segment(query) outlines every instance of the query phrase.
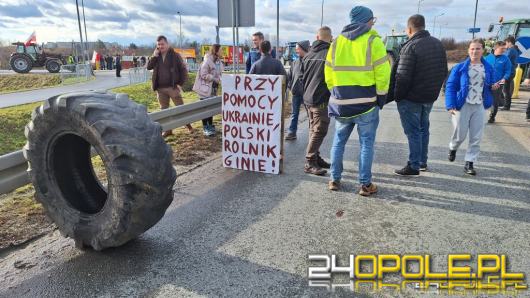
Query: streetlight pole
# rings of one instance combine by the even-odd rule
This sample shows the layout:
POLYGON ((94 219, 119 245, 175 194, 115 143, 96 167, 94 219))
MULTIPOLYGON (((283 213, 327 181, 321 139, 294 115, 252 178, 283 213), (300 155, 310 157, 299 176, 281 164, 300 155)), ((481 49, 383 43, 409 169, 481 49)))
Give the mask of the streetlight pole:
POLYGON ((442 13, 434 17, 433 26, 433 32, 431 33, 435 34, 436 18, 444 15, 446 13, 442 13))
POLYGON ((477 14, 478 0, 476 0, 475 10, 474 17, 474 21, 472 36, 473 40, 475 37, 475 30, 474 28, 476 28, 476 22, 477 14))
MULTIPOLYGON (((439 39, 441 39, 442 25, 442 24, 440 24, 439 27, 439 39)), ((444 23, 446 24, 443 24, 445 26, 449 25, 447 24, 449 23, 444 23)))
POLYGON ((279 21, 279 0, 277 0, 277 28, 276 45, 276 59, 280 59, 279 54, 279 21))
POLYGON ((85 54, 87 57, 88 59, 88 37, 86 27, 86 23, 84 7, 84 0, 82 0, 82 7, 83 19, 85 34, 85 54))
MULTIPOLYGON (((81 49, 83 46, 83 41, 81 25, 79 9, 78 0, 76 0, 76 8, 77 12, 78 24, 80 37, 80 41, 81 49)), ((82 57, 83 64, 85 64, 85 57, 86 56, 82 55, 83 59, 82 57)))
POLYGON ((418 0, 417 13, 418 15, 420 12, 420 7, 421 3, 425 0, 418 0))
POLYGON ((181 13, 179 10, 177 13, 179 16, 179 48, 183 49, 182 48, 182 24, 181 13))
POLYGON ((322 0, 321 13, 321 27, 323 27, 323 20, 324 4, 324 0, 322 0))
POLYGON ((219 30, 219 26, 215 26, 216 30, 216 44, 220 44, 219 30))

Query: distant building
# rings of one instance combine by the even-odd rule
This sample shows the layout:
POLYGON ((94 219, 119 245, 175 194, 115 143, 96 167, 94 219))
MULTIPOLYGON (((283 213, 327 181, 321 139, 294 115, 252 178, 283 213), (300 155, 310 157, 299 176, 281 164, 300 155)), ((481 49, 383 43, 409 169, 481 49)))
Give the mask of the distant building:
MULTIPOLYGON (((47 49, 81 49, 80 42, 49 42, 44 44, 44 48, 47 49)), ((108 49, 114 48, 118 48, 120 46, 118 43, 114 43, 104 42, 105 47, 108 49)), ((92 52, 95 48, 97 44, 97 42, 87 42, 88 50, 92 52)))

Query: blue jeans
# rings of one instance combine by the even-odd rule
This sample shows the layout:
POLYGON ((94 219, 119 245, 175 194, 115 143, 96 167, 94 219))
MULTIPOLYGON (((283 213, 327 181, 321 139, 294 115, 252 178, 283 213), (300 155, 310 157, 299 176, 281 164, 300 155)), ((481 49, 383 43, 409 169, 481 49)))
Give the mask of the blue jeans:
POLYGON ((289 132, 292 133, 296 134, 297 130, 297 129, 300 107, 303 102, 303 96, 293 95, 292 98, 292 107, 291 120, 290 125, 288 129, 289 132))
POLYGON ((406 100, 402 100, 396 103, 398 108, 402 125, 404 132, 408 139, 409 149, 409 164, 412 169, 419 170, 421 165, 426 165, 428 157, 429 133, 429 128, 430 124, 429 120, 429 116, 433 106, 433 103, 416 103, 406 100))
POLYGON ((336 118, 335 127, 335 133, 331 153, 331 177, 332 181, 340 181, 343 170, 343 157, 345 146, 356 123, 361 147, 359 155, 359 182, 363 185, 370 185, 372 176, 371 171, 374 152, 374 146, 377 128, 379 123, 379 107, 376 106, 373 111, 353 118, 336 118))

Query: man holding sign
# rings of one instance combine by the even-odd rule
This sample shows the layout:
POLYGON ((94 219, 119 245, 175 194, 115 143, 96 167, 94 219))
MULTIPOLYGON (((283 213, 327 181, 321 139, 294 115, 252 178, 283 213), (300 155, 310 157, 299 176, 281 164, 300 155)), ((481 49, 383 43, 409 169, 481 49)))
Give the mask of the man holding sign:
POLYGON ((282 93, 283 75, 235 75, 223 74, 222 79, 222 87, 223 93, 222 97, 223 133, 223 166, 243 170, 267 173, 278 174, 280 169, 281 149, 282 117, 282 93))

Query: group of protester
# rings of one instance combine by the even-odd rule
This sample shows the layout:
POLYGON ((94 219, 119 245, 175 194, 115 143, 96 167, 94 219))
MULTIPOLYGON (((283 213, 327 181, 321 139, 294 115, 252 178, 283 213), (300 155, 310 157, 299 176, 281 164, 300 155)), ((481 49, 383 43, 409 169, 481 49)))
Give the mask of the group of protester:
POLYGON ((139 57, 135 56, 134 55, 132 60, 133 64, 133 67, 143 67, 147 65, 147 61, 148 59, 144 56, 139 57))
MULTIPOLYGON (((511 105, 511 86, 515 70, 516 51, 513 36, 495 45, 495 53, 483 59, 485 45, 481 39, 472 39, 468 51, 469 57, 454 67, 448 77, 448 67, 446 53, 442 43, 425 30, 425 18, 420 15, 413 15, 408 19, 406 32, 409 38, 403 45, 398 58, 391 69, 384 44, 373 27, 377 20, 369 8, 357 5, 350 11, 350 22, 334 40, 329 27, 323 27, 318 30, 317 39, 310 48, 307 40, 298 42, 296 48, 300 59, 293 63, 288 75, 288 86, 292 94, 292 116, 285 140, 296 139, 299 110, 302 102, 307 109, 310 127, 304 172, 316 175, 323 175, 330 169, 329 190, 339 190, 342 177, 344 148, 356 124, 361 148, 359 156, 359 194, 368 196, 377 192, 377 187, 372 181, 372 165, 376 133, 379 121, 379 111, 389 102, 396 101, 401 123, 408 140, 409 154, 407 165, 393 172, 403 176, 418 176, 421 171, 427 171, 429 136, 429 115, 446 78, 445 100, 453 125, 453 132, 448 148, 448 161, 456 160, 456 152, 469 134, 469 144, 465 157, 464 172, 470 175, 476 175, 474 164, 478 158, 483 131, 485 110, 493 106, 503 105, 503 110, 509 110, 511 105), (331 116, 335 119, 335 132, 331 153, 331 163, 326 162, 320 155, 319 149, 327 134, 331 116), (507 57, 503 55, 508 47, 507 57)), ((283 74, 280 63, 275 62, 267 53, 271 46, 265 40, 260 47, 262 57, 249 72, 257 74, 283 74)), ((491 111, 489 123, 495 123, 496 108, 491 111)))
POLYGON ((112 70, 116 68, 115 59, 113 56, 109 55, 101 55, 99 59, 100 59, 99 64, 100 62, 100 69, 103 70, 112 70))
MULTIPOLYGON (((510 83, 514 76, 513 57, 503 55, 505 50, 513 48, 513 38, 495 44, 495 49, 491 56, 483 58, 485 47, 483 39, 474 39, 470 42, 467 59, 453 67, 449 76, 446 52, 441 42, 426 31, 424 16, 417 14, 408 19, 406 32, 409 38, 403 45, 398 58, 391 69, 383 41, 373 27, 377 20, 369 8, 356 5, 350 12, 350 22, 334 40, 329 26, 318 29, 316 40, 312 44, 307 40, 297 42, 296 49, 299 59, 293 62, 288 74, 280 61, 274 58, 270 42, 266 40, 260 31, 252 35, 253 46, 247 58, 247 74, 285 75, 292 94, 292 116, 285 140, 295 140, 300 107, 303 103, 308 113, 310 129, 304 171, 309 174, 323 175, 330 169, 329 189, 335 191, 340 189, 343 169, 343 156, 346 143, 356 125, 360 144, 359 171, 360 195, 368 196, 378 192, 377 186, 372 182, 372 166, 376 133, 379 122, 379 111, 389 102, 396 101, 403 130, 408 140, 409 153, 407 165, 393 172, 403 176, 418 176, 421 171, 427 171, 429 139, 430 113, 446 78, 445 105, 452 119, 453 133, 448 146, 448 161, 454 161, 459 147, 469 134, 469 144, 465 157, 464 172, 470 175, 477 175, 474 166, 480 151, 480 144, 485 124, 485 110, 494 105, 489 122, 493 123, 500 103, 508 111, 511 104, 510 83), (331 163, 326 162, 320 155, 320 148, 328 132, 331 117, 335 118, 335 133, 331 150, 331 163)), ((183 104, 179 86, 187 79, 187 70, 182 58, 169 48, 166 37, 158 36, 157 47, 146 68, 154 70, 152 82, 162 109, 168 108, 170 97, 176 105, 183 104)), ((220 45, 214 45, 206 56, 197 74, 193 90, 198 93, 201 99, 216 95, 221 79, 220 45)), ((210 117, 202 121, 205 135, 216 134, 210 117)), ((172 131, 167 131, 162 134, 167 137, 172 131)))

